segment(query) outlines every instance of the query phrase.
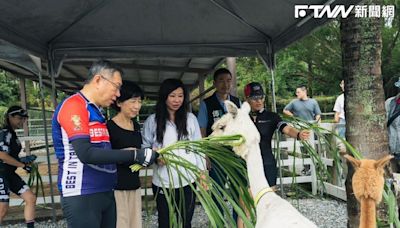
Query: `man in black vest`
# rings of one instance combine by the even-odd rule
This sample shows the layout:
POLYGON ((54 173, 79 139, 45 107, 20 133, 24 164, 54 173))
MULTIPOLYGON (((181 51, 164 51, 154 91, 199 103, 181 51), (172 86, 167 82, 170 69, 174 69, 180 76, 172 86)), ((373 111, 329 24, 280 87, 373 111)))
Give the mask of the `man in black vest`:
POLYGON ((229 94, 232 86, 232 76, 229 70, 225 68, 221 68, 216 70, 214 74, 214 79, 213 84, 216 90, 213 95, 201 102, 198 117, 198 119, 201 131, 203 137, 206 137, 212 133, 211 127, 215 121, 216 121, 220 118, 226 113, 226 109, 224 103, 225 100, 229 100, 236 104, 240 108, 240 102, 238 98, 229 94))
MULTIPOLYGON (((215 71, 213 84, 216 90, 213 95, 207 98, 202 102, 200 103, 200 107, 198 115, 198 120, 201 131, 203 137, 207 137, 212 133, 211 126, 226 113, 226 108, 224 102, 225 100, 229 100, 236 104, 237 107, 240 107, 240 102, 238 98, 229 94, 232 86, 232 77, 231 72, 225 68, 221 68, 215 71)), ((210 172, 210 177, 216 181, 220 186, 225 186, 227 180, 225 175, 217 175, 217 170, 221 170, 217 165, 207 159, 207 166, 210 172)), ((237 219, 237 214, 233 212, 234 219, 237 219)), ((219 206, 221 212, 223 207, 219 206)))

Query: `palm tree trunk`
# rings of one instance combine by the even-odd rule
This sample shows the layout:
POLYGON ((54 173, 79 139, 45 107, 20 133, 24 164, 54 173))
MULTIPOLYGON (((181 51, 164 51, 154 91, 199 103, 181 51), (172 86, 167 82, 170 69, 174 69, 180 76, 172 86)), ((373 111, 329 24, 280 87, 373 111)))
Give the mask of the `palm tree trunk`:
MULTIPOLYGON (((388 153, 388 142, 386 126, 386 118, 384 106, 384 96, 383 83, 381 75, 381 60, 382 40, 381 35, 382 23, 381 18, 355 18, 353 13, 347 18, 341 20, 341 41, 343 61, 343 72, 345 83, 346 139, 359 150, 365 158, 379 158, 388 153)), ((358 227, 359 223, 359 206, 353 194, 351 183, 351 179, 353 175, 353 170, 349 164, 349 170, 346 182, 348 217, 348 227, 358 227)), ((363 3, 367 5, 382 5, 381 0, 370 0, 363 3)))

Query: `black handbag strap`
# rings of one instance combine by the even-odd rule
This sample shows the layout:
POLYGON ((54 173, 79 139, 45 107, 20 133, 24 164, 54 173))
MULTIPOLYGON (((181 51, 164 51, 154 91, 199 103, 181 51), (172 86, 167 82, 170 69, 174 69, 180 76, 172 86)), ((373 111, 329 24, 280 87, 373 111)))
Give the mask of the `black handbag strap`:
POLYGON ((400 105, 395 103, 396 106, 394 111, 393 115, 390 116, 387 123, 387 127, 389 127, 392 123, 400 114, 400 105))

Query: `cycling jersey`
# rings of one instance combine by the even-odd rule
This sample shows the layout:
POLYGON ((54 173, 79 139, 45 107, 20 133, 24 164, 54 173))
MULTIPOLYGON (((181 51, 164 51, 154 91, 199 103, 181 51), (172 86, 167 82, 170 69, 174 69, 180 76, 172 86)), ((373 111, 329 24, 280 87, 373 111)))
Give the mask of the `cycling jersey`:
MULTIPOLYGON (((14 130, 11 129, 7 127, 2 128, 4 129, 0 129, 0 152, 4 152, 8 154, 15 159, 19 161, 19 156, 18 156, 22 148, 22 146, 14 130)), ((0 160, 0 173, 6 172, 6 171, 10 172, 14 172, 17 168, 17 167, 10 165, 7 164, 0 160)))
MULTIPOLYGON (((9 198, 10 190, 15 194, 20 195, 29 190, 28 185, 14 172, 18 167, 7 164, 0 160, 0 202, 9 202, 9 198)), ((2 129, 0 129, 0 153, 6 153, 15 159, 19 161, 18 155, 22 148, 21 144, 14 130, 9 128, 5 127, 2 129)))
POLYGON ((84 164, 78 157, 71 143, 72 141, 80 139, 89 139, 92 146, 98 148, 107 149, 111 149, 108 130, 106 126, 105 119, 100 109, 96 105, 85 98, 83 94, 79 92, 60 103, 56 109, 52 121, 52 127, 53 141, 56 155, 59 163, 58 180, 58 187, 63 197, 82 195, 110 191, 116 186, 116 164, 84 164))

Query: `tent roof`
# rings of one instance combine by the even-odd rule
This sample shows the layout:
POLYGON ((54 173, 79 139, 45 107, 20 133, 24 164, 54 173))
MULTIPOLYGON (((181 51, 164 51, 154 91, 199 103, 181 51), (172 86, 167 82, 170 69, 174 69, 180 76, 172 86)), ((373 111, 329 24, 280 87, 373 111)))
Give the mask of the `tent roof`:
MULTIPOLYGON (((128 64, 141 65, 147 64, 164 66, 169 62, 180 61, 179 67, 196 67, 206 62, 208 71, 224 56, 248 56, 261 55, 269 65, 273 65, 273 54, 302 37, 318 26, 326 22, 327 18, 315 19, 308 17, 301 19, 294 18, 294 5, 299 4, 354 4, 360 0, 311 0, 307 1, 299 0, 176 0, 173 1, 159 0, 134 1, 130 0, 57 0, 44 0, 40 1, 26 0, 9 1, 0 0, 0 8, 4 10, 0 16, 0 39, 49 62, 54 69, 58 69, 62 63, 80 74, 77 64, 101 57, 128 64)), ((146 80, 160 79, 146 75, 146 80)))
MULTIPOLYGON (((136 82, 143 90, 146 97, 152 99, 157 98, 157 93, 160 85, 163 80, 169 78, 174 78, 181 79, 190 90, 196 87, 202 77, 209 73, 225 59, 223 58, 212 57, 208 58, 173 58, 168 58, 144 59, 127 61, 119 60, 115 61, 124 70, 124 80, 136 82)), ((92 61, 69 62, 64 64, 60 71, 59 77, 56 78, 55 83, 56 89, 69 93, 75 92, 81 88, 85 80, 92 61)), ((0 61, 0 66, 8 71, 21 78, 38 81, 38 77, 28 70, 23 68, 16 64, 6 61, 0 61)), ((51 80, 47 72, 47 65, 43 63, 43 81, 44 85, 51 88, 51 80)))

